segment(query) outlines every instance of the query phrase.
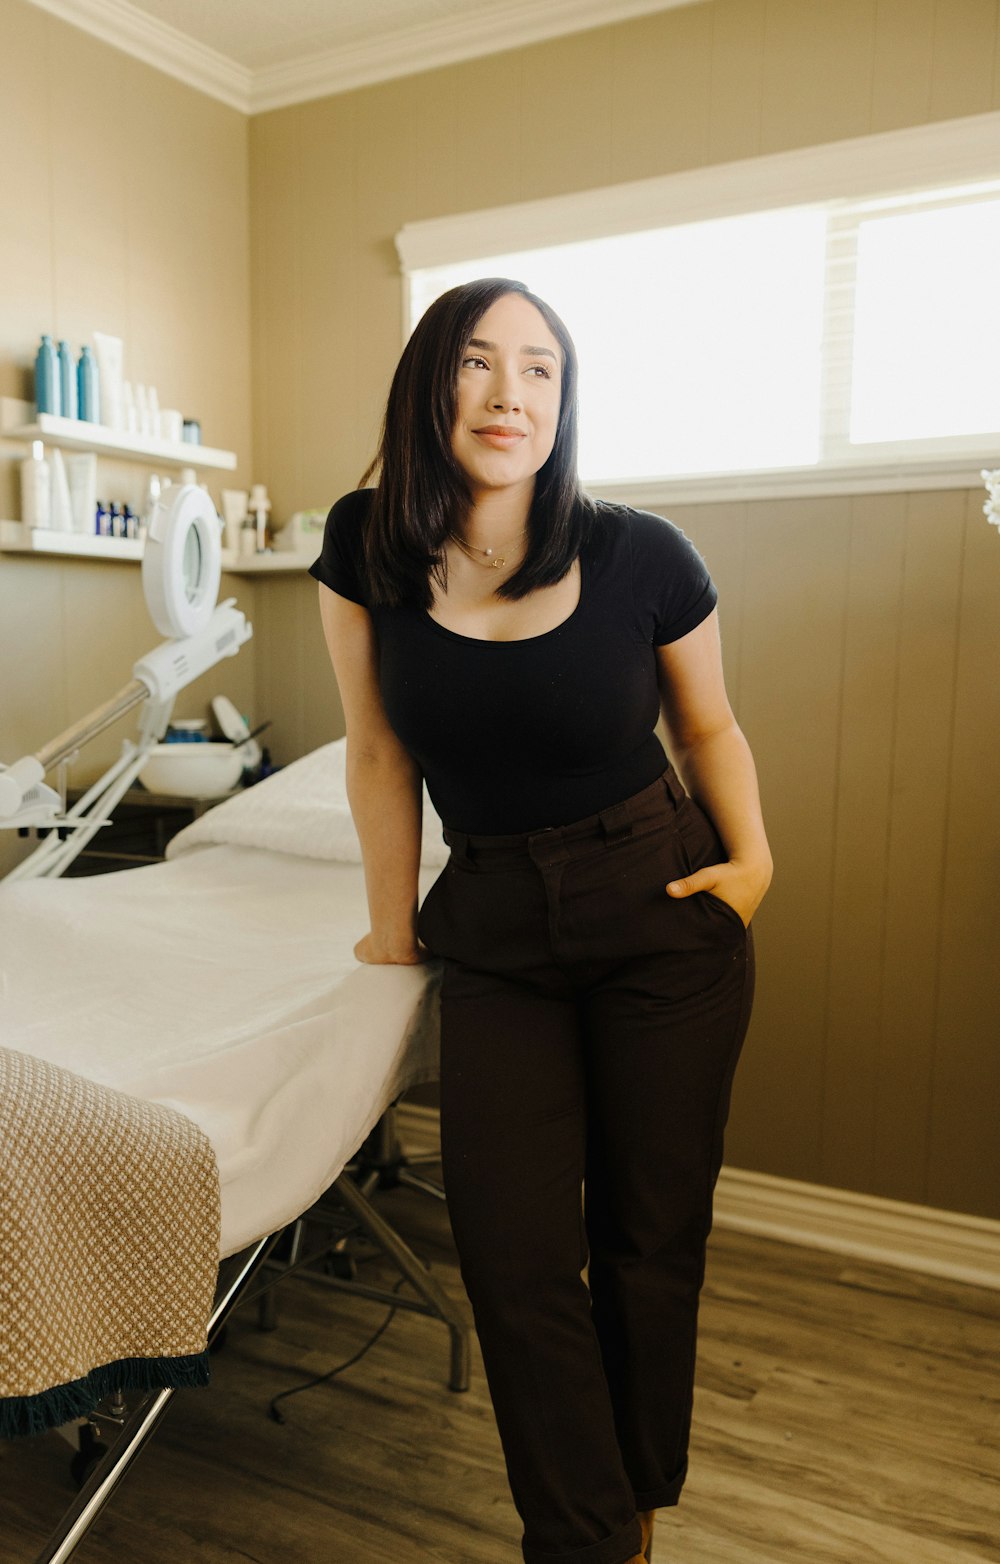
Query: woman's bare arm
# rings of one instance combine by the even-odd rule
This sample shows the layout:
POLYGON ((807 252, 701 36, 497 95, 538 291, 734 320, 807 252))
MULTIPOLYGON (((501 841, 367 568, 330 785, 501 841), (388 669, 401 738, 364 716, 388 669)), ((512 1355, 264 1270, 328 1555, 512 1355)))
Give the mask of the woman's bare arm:
POLYGON ((361 843, 371 927, 354 948, 358 959, 370 963, 413 964, 426 958, 417 937, 418 883, 422 818, 422 772, 389 726, 379 690, 376 635, 369 610, 319 583, 319 600, 323 631, 340 692, 347 729, 346 774, 348 798, 361 843))
POLYGON ((667 887, 671 895, 684 896, 708 889, 728 901, 748 924, 770 883, 773 867, 762 818, 755 766, 746 738, 737 724, 725 691, 717 613, 713 611, 699 626, 675 642, 657 648, 659 688, 672 759, 689 793, 713 820, 728 854, 728 862, 707 867, 667 887))

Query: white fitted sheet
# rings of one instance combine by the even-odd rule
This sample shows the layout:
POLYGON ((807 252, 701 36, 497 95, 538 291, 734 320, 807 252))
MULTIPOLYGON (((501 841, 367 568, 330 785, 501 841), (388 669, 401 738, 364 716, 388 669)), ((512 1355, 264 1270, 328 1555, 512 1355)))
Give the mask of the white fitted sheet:
MULTIPOLYGON (((361 863, 316 859, 256 846, 192 844, 165 863, 94 877, 0 883, 0 1043, 187 1114, 207 1133, 218 1159, 222 1190, 222 1256, 235 1252, 298 1216, 330 1185, 388 1105, 408 1086, 436 1078, 438 1067, 437 993, 441 964, 364 966, 353 957, 353 946, 369 926, 361 863)), ((420 869, 421 897, 439 872, 433 863, 420 869)))

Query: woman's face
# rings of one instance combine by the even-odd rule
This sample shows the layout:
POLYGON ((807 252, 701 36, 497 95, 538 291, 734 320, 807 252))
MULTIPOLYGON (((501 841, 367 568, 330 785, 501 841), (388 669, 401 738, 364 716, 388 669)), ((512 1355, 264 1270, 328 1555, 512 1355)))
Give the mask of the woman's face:
POLYGON ((530 485, 552 451, 560 412, 562 357, 560 346, 536 306, 517 294, 502 295, 480 319, 459 368, 456 417, 451 450, 467 476, 474 496, 478 492, 530 485))

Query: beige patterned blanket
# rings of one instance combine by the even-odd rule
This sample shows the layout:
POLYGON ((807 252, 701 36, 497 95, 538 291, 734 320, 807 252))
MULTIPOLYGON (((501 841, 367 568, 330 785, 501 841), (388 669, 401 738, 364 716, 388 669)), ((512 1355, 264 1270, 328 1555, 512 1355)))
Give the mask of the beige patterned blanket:
POLYGON ((220 1204, 218 1170, 212 1146, 198 1126, 177 1111, 133 1097, 26 1054, 0 1047, 0 1436, 31 1433, 89 1412, 109 1390, 208 1382, 206 1336, 219 1260, 220 1204))

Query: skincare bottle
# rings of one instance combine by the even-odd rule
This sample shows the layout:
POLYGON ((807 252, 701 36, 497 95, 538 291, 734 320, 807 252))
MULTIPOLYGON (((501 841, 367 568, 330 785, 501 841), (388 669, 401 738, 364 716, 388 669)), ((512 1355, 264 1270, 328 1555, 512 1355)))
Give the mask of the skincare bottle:
POLYGON ((149 436, 151 432, 149 403, 146 386, 142 383, 138 383, 135 388, 135 397, 137 413, 138 430, 139 436, 149 436))
POLYGON ((159 438, 161 434, 160 413, 157 388, 151 384, 147 390, 147 397, 149 420, 149 433, 154 438, 159 438))
POLYGON ((130 381, 123 381, 123 415, 125 432, 129 434, 134 435, 138 433, 138 416, 132 384, 130 381))
POLYGON ((247 508, 248 492, 222 489, 222 499, 224 526, 224 547, 234 555, 240 555, 240 531, 248 515, 247 508))
POLYGON ((62 417, 76 419, 78 405, 77 382, 75 363, 68 342, 62 338, 58 345, 58 357, 62 417))
POLYGON ((114 429, 122 429, 124 424, 122 403, 123 359, 123 338, 95 330, 92 334, 101 389, 101 413, 99 421, 114 429))
POLYGON ((37 412, 59 415, 62 410, 58 360, 50 334, 43 334, 35 362, 35 396, 37 412))
POLYGON ((248 509, 254 520, 256 532, 255 548, 258 553, 267 552, 267 517, 271 507, 265 484, 254 484, 251 488, 248 505, 248 509))
POLYGON ((32 455, 21 463, 22 522, 25 528, 46 528, 50 527, 51 487, 51 477, 49 465, 44 458, 42 441, 32 441, 32 455))
POLYGON ((143 540, 146 538, 154 510, 160 498, 162 490, 162 483, 158 474, 154 473, 150 475, 145 498, 139 520, 138 531, 138 537, 143 540))
POLYGON ((78 417, 82 420, 98 423, 100 419, 100 393, 98 369, 89 345, 85 344, 82 348, 77 367, 78 401, 78 417))
POLYGON ((98 536, 106 537, 111 535, 111 522, 110 511, 103 501, 98 499, 96 507, 95 530, 98 536))
POLYGON ((117 502, 112 502, 110 508, 110 535, 115 538, 120 538, 124 537, 124 520, 121 505, 117 502))

